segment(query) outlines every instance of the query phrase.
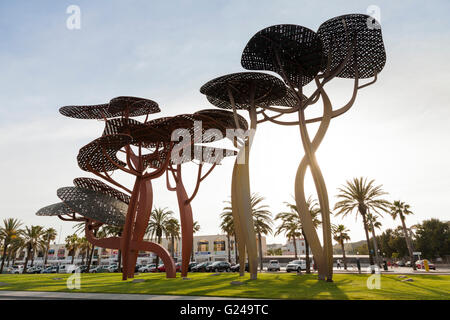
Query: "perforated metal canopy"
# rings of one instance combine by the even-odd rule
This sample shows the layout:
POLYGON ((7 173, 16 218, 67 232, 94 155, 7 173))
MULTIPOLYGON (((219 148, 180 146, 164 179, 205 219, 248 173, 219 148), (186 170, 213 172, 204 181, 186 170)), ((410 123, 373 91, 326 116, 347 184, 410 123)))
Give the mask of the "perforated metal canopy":
POLYGON ((70 215, 75 213, 72 209, 62 202, 60 202, 44 207, 37 211, 36 215, 39 216, 57 216, 62 215, 60 216, 66 215, 70 215))
MULTIPOLYGON (((324 50, 324 56, 327 58, 330 52, 331 56, 331 60, 330 69, 332 70, 344 61, 354 41, 355 41, 355 47, 353 52, 345 67, 338 75, 338 77, 345 78, 355 78, 355 61, 357 68, 359 78, 365 78, 372 77, 383 69, 386 61, 386 55, 380 25, 374 18, 364 14, 349 14, 336 17, 326 21, 318 28, 318 35, 322 41, 324 50)), ((324 62, 323 69, 327 66, 324 62)))
POLYGON ((286 88, 283 82, 278 78, 268 74, 256 72, 243 72, 239 73, 235 73, 222 76, 209 81, 201 87, 200 92, 208 96, 228 103, 215 105, 227 108, 231 108, 229 89, 232 94, 237 109, 249 109, 251 105, 251 90, 253 90, 255 106, 267 105, 274 101, 282 99, 286 94, 286 88))
POLYGON ((57 190, 57 195, 63 202, 66 205, 75 212, 87 218, 106 224, 116 226, 123 226, 125 222, 125 218, 128 210, 128 205, 124 202, 111 197, 101 192, 91 190, 77 187, 64 187, 57 190))
MULTIPOLYGON (((202 122, 209 123, 208 128, 216 128, 222 131, 222 134, 226 135, 226 129, 237 129, 235 121, 233 112, 224 110, 212 109, 204 109, 196 112, 192 115, 198 120, 201 120, 202 122)), ((239 128, 244 130, 248 130, 248 124, 245 118, 238 114, 237 115, 239 128)))
POLYGON ((321 41, 315 32, 302 26, 287 24, 281 24, 268 27, 255 34, 246 45, 241 58, 241 65, 248 70, 265 70, 277 72, 286 82, 290 81, 293 86, 297 88, 305 85, 310 82, 319 71, 323 63, 323 53, 321 41))
POLYGON ((81 177, 79 178, 74 178, 73 182, 76 187, 87 189, 102 193, 113 198, 121 201, 129 205, 130 200, 130 196, 129 196, 122 192, 106 184, 99 180, 91 178, 81 177))
POLYGON ((121 96, 111 99, 109 103, 103 104, 78 106, 76 105, 60 107, 59 111, 62 115, 73 118, 82 119, 96 119, 113 118, 125 116, 134 117, 160 112, 158 104, 151 100, 142 98, 121 96))
POLYGON ((80 149, 77 159, 79 167, 85 171, 90 171, 90 167, 94 170, 100 172, 105 172, 117 170, 117 167, 108 159, 109 158, 121 166, 125 166, 126 164, 118 159, 116 155, 119 150, 126 145, 130 144, 132 140, 131 136, 123 134, 118 134, 114 135, 109 135, 103 136, 93 141, 80 149))

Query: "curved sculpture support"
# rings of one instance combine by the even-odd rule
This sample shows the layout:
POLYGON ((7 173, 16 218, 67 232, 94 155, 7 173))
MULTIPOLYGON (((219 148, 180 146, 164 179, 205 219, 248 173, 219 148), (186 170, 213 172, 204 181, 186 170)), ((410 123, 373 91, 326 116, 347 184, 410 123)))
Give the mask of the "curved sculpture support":
POLYGON ((182 241, 182 255, 181 274, 182 278, 187 276, 190 259, 193 243, 193 217, 192 210, 189 199, 182 180, 181 169, 181 165, 177 165, 177 173, 176 186, 175 186, 177 197, 180 214, 181 229, 182 241))
MULTIPOLYGON (((237 237, 244 240, 247 251, 250 275, 251 279, 257 279, 257 270, 258 260, 257 255, 256 236, 254 228, 251 204, 251 199, 249 175, 249 151, 250 147, 247 139, 244 149, 240 151, 236 160, 235 165, 233 178, 234 178, 232 191, 235 195, 232 195, 232 203, 235 202, 238 208, 239 208, 236 213, 239 217, 238 218, 241 230, 241 237, 237 237), (238 163, 240 157, 244 151, 245 159, 245 163, 238 163)), ((240 258, 243 253, 240 252, 240 258)), ((243 266, 245 267, 245 262, 243 266)))
POLYGON ((133 241, 131 245, 132 248, 137 251, 147 251, 156 253, 160 257, 164 264, 166 271, 166 278, 176 278, 176 271, 175 264, 168 251, 160 245, 155 243, 146 241, 144 242, 135 242, 133 241))
POLYGON ((319 279, 332 281, 332 271, 333 261, 331 237, 331 226, 329 216, 330 215, 328 197, 326 188, 323 177, 314 154, 321 142, 328 128, 332 115, 332 109, 331 104, 325 92, 322 87, 321 93, 324 106, 324 113, 322 121, 318 130, 312 142, 310 141, 307 130, 305 117, 303 111, 299 111, 299 125, 305 154, 298 168, 295 183, 295 196, 300 218, 304 226, 305 232, 312 249, 319 273, 319 279), (304 181, 306 169, 309 164, 318 196, 321 209, 324 247, 322 247, 312 222, 306 202, 304 188, 304 181))
POLYGON ((85 236, 88 241, 94 246, 96 246, 111 249, 119 249, 121 244, 121 238, 117 237, 103 238, 98 238, 94 236, 93 229, 90 227, 92 226, 88 220, 85 225, 85 236))
POLYGON ((246 256, 245 247, 246 249, 245 242, 245 238, 243 234, 240 220, 242 215, 240 212, 238 202, 238 191, 237 185, 238 181, 237 174, 238 168, 237 159, 233 167, 232 180, 231 200, 232 208, 232 212, 234 223, 234 229, 237 242, 237 247, 239 259, 240 268, 239 273, 240 271, 240 276, 244 276, 245 272, 245 266, 246 256))
MULTIPOLYGON (((150 218, 153 201, 153 194, 151 180, 147 179, 141 182, 139 193, 139 204, 138 204, 136 220, 134 226, 133 236, 133 240, 138 242, 142 241, 146 231, 146 227, 150 218)), ((133 278, 135 271, 135 267, 137 260, 138 254, 138 250, 130 250, 131 257, 129 258, 128 275, 129 278, 133 278)))

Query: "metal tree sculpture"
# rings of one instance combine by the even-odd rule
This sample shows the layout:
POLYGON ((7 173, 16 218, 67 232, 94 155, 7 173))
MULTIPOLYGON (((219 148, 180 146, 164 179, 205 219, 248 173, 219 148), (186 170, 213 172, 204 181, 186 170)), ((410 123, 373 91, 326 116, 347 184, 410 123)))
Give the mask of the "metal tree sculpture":
MULTIPOLYGON (((174 148, 170 150, 171 154, 166 173, 166 184, 169 191, 176 191, 180 215, 182 239, 182 253, 181 274, 182 278, 187 276, 193 241, 193 217, 191 203, 197 194, 201 182, 209 175, 224 156, 235 155, 232 151, 228 150, 197 145, 196 143, 210 142, 213 136, 217 141, 217 135, 210 136, 208 133, 212 128, 220 131, 220 138, 224 138, 226 129, 231 129, 233 124, 233 114, 229 112, 208 116, 210 110, 202 110, 192 115, 186 114, 176 116, 159 123, 157 128, 166 132, 176 133, 176 129, 181 129, 183 134, 181 143, 178 148, 174 148), (186 191, 182 177, 182 164, 196 159, 198 163, 198 170, 197 179, 193 193, 189 197, 186 191), (211 164, 211 167, 202 175, 205 162, 211 164), (175 186, 172 187, 169 180, 169 171, 175 182, 175 186), (196 141, 195 138, 201 135, 201 141, 196 141), (202 121, 201 126, 197 126, 196 121, 202 121)), ((145 131, 141 130, 136 135, 145 134, 145 131)), ((241 123, 245 124, 245 119, 241 119, 241 123)))
MULTIPOLYGON (((200 183, 215 167, 215 162, 205 175, 201 175, 202 162, 211 162, 218 157, 200 158, 199 177, 193 195, 188 197, 181 178, 181 164, 192 159, 192 152, 182 152, 182 157, 174 157, 172 152, 178 152, 172 139, 173 132, 178 129, 185 129, 190 137, 180 142, 181 152, 196 142, 190 138, 195 132, 194 120, 206 121, 200 132, 203 136, 210 129, 218 129, 223 133, 233 121, 234 115, 229 111, 213 120, 200 111, 198 115, 185 114, 173 117, 166 117, 147 121, 149 114, 159 111, 157 104, 151 100, 129 97, 117 97, 106 104, 91 106, 74 106, 60 108, 61 113, 74 118, 89 119, 104 119, 105 128, 101 137, 81 148, 77 158, 79 166, 82 170, 90 172, 126 191, 130 196, 95 179, 79 178, 74 180, 75 187, 60 188, 57 193, 64 203, 49 206, 40 210, 37 215, 57 215, 62 219, 68 221, 84 221, 86 238, 95 246, 114 249, 121 249, 123 262, 123 279, 133 278, 139 250, 155 252, 165 263, 167 277, 175 277, 175 265, 167 250, 155 243, 143 240, 151 212, 153 197, 152 180, 172 170, 177 186, 172 189, 168 183, 169 189, 177 191, 181 219, 183 248, 182 252, 183 260, 182 276, 186 276, 192 246, 193 221, 190 203, 197 193, 200 183), (103 224, 124 227, 121 237, 97 238, 94 233, 103 224), (133 189, 129 189, 112 178, 110 172, 116 170, 121 170, 136 177, 133 189), (129 116, 147 115, 144 123, 129 118, 129 116), (123 160, 118 159, 119 151, 123 153, 123 160), (177 165, 176 171, 172 165, 177 165)), ((204 154, 218 153, 225 150, 213 148, 194 146, 194 150, 199 149, 204 154)), ((233 155, 232 151, 224 155, 233 155)))
POLYGON ((257 116, 261 109, 270 105, 290 105, 289 96, 285 86, 281 80, 268 74, 252 72, 244 72, 225 75, 212 80, 201 87, 200 92, 206 95, 209 101, 218 108, 232 109, 236 122, 236 127, 239 128, 237 109, 248 111, 250 120, 250 134, 245 137, 240 146, 240 150, 234 165, 232 177, 231 200, 235 231, 238 241, 238 246, 240 265, 240 275, 244 276, 246 251, 247 250, 251 279, 257 279, 257 249, 251 204, 250 180, 249 171, 249 156, 252 139, 257 127, 257 123, 265 120, 258 121, 257 116))
POLYGON ((319 270, 319 279, 326 279, 332 282, 333 264, 330 215, 328 197, 325 182, 316 158, 315 153, 325 135, 331 119, 348 111, 355 101, 358 90, 375 82, 378 74, 384 66, 386 57, 379 23, 371 17, 361 14, 351 14, 333 18, 323 23, 317 33, 307 28, 296 25, 276 25, 261 30, 252 37, 243 51, 241 63, 244 68, 250 70, 269 70, 279 74, 296 98, 295 105, 287 109, 268 106, 264 108, 277 114, 270 117, 265 111, 261 112, 265 120, 282 125, 298 125, 305 154, 298 168, 295 181, 295 198, 301 220, 319 270), (304 187, 305 172, 309 165, 320 204, 323 227, 323 249, 307 209, 304 187), (333 108, 324 86, 335 77, 354 79, 354 87, 352 96, 346 105, 340 108, 333 108), (321 118, 305 119, 305 109, 319 100, 322 99, 324 112, 321 118), (321 122, 319 128, 312 140, 308 134, 307 123, 321 122), (308 97, 303 96, 303 87, 314 80, 316 90, 308 97), (289 122, 277 120, 281 115, 297 113, 299 121, 289 122), (359 79, 373 77, 375 80, 359 86, 359 79))

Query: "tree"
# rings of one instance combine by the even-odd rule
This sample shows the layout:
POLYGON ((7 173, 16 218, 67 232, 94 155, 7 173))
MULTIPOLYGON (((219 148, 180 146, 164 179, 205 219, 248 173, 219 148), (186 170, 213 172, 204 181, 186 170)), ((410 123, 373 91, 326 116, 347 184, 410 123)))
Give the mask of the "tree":
POLYGON ((335 210, 339 210, 335 214, 336 216, 341 215, 345 216, 354 212, 361 215, 363 222, 369 256, 370 266, 374 265, 373 253, 371 249, 368 230, 367 214, 371 211, 377 213, 381 211, 388 212, 391 204, 386 200, 378 198, 387 194, 387 193, 382 190, 382 185, 374 186, 374 180, 367 181, 367 178, 353 178, 353 180, 347 180, 346 185, 338 189, 339 192, 337 198, 341 200, 335 204, 335 210))
POLYGON ((0 236, 3 240, 3 245, 2 260, 0 268, 0 274, 3 272, 4 264, 6 258, 8 246, 11 244, 12 240, 19 236, 21 234, 21 230, 19 229, 22 224, 23 223, 19 220, 14 218, 10 218, 6 219, 3 219, 3 227, 0 228, 0 236))
MULTIPOLYGON (((84 265, 86 256, 89 252, 91 245, 89 241, 84 237, 80 237, 82 238, 79 238, 79 247, 80 253, 82 256, 82 265, 84 265)), ((119 265, 119 269, 120 271, 120 267, 119 265)))
POLYGON ((342 252, 343 253, 344 269, 347 270, 346 255, 345 256, 344 242, 350 240, 350 235, 349 237, 348 232, 351 231, 344 226, 344 225, 340 224, 336 226, 332 226, 332 230, 334 238, 334 240, 338 242, 341 246, 342 252))
POLYGON ((25 246, 25 242, 23 238, 19 236, 17 236, 12 240, 8 249, 9 253, 8 254, 8 265, 6 266, 9 266, 10 259, 12 258, 12 265, 14 265, 17 254, 17 252, 22 250, 25 246))
MULTIPOLYGON (((310 260, 309 243, 305 232, 302 224, 301 223, 300 216, 296 205, 291 203, 285 202, 291 212, 295 212, 298 217, 296 222, 300 227, 303 237, 305 241, 305 246, 306 268, 306 273, 310 273, 311 266, 310 265, 310 260)), ((317 229, 321 222, 319 218, 320 212, 320 208, 317 200, 313 199, 313 197, 309 196, 306 202, 308 213, 311 218, 314 229, 317 229)))
MULTIPOLYGON (((199 225, 198 221, 194 221, 193 226, 193 234, 197 233, 200 229, 200 225, 199 225)), ((194 242, 192 246, 191 261, 194 261, 194 242)))
POLYGON ((382 224, 377 220, 377 216, 369 212, 367 215, 368 226, 368 230, 372 233, 372 239, 374 247, 376 258, 379 268, 381 268, 381 263, 379 255, 378 248, 377 238, 375 234, 375 228, 380 229, 382 224))
POLYGON ((23 234, 25 245, 27 249, 27 255, 25 260, 23 273, 26 273, 27 269, 27 265, 30 258, 32 259, 31 266, 33 266, 34 261, 34 257, 36 249, 40 246, 41 242, 41 238, 45 229, 41 226, 33 226, 29 227, 27 226, 23 232, 23 234))
MULTIPOLYGON (((231 246, 230 237, 234 235, 234 220, 232 214, 230 201, 225 201, 230 205, 223 209, 223 211, 220 216, 221 219, 220 228, 226 235, 227 236, 228 256, 228 262, 231 263, 231 246)), ((236 249, 235 252, 237 251, 236 249)))
MULTIPOLYGON (((159 244, 161 244, 162 236, 168 234, 167 228, 169 221, 174 213, 167 208, 155 208, 152 212, 147 228, 146 233, 150 234, 150 237, 156 236, 157 242, 159 244)), ((159 256, 157 256, 156 261, 156 265, 160 264, 159 263, 159 256)))
POLYGON ((72 259, 71 263, 73 264, 74 262, 74 258, 76 254, 76 252, 80 247, 80 238, 75 234, 74 234, 67 236, 65 239, 66 245, 65 243, 65 247, 69 252, 69 256, 71 253, 72 259))
MULTIPOLYGON (((123 226, 104 225, 102 229, 103 229, 106 234, 106 236, 121 237, 123 232, 123 226)), ((118 269, 120 273, 122 269, 121 267, 122 261, 122 251, 119 247, 118 252, 118 269)), ((92 249, 93 251, 93 246, 92 249)))
POLYGON ((275 218, 275 220, 282 220, 281 224, 278 226, 274 235, 278 235, 282 233, 287 237, 288 241, 293 241, 295 259, 298 260, 296 240, 301 236, 301 226, 298 222, 298 215, 292 212, 280 212, 275 218))
POLYGON ((46 265, 47 264, 49 247, 50 247, 50 242, 55 240, 57 235, 57 231, 53 228, 48 228, 43 231, 42 239, 43 241, 43 245, 45 252, 44 265, 46 265))
POLYGON ((437 257, 443 257, 450 254, 450 226, 449 222, 443 222, 437 219, 429 219, 431 220, 426 220, 417 226, 416 233, 416 246, 417 250, 421 252, 424 258, 433 259, 437 257))
POLYGON ((165 234, 171 239, 170 244, 170 250, 172 258, 176 257, 175 256, 175 240, 180 238, 180 225, 177 219, 173 218, 172 218, 168 220, 166 228, 167 233, 165 234))
POLYGON ((263 235, 272 234, 272 224, 273 226, 272 216, 271 212, 267 208, 269 206, 261 204, 265 199, 264 197, 260 196, 256 193, 253 193, 250 200, 255 231, 258 237, 259 250, 260 260, 260 271, 264 270, 263 269, 263 262, 262 241, 261 237, 263 235))
POLYGON ((391 207, 391 209, 390 214, 395 221, 398 216, 401 221, 403 230, 410 257, 411 264, 414 270, 416 270, 416 267, 414 259, 413 250, 413 245, 405 223, 405 216, 413 214, 410 210, 410 206, 400 201, 394 201, 391 207))

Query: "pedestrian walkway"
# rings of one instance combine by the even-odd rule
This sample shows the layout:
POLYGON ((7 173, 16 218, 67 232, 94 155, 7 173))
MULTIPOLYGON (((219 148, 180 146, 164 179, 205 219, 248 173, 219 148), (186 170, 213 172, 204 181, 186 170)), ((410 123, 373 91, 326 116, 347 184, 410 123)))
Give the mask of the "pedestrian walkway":
POLYGON ((213 297, 209 296, 190 296, 168 295, 157 295, 135 294, 122 294, 100 293, 61 292, 52 292, 30 291, 4 291, 0 290, 0 300, 74 300, 72 299, 81 300, 249 300, 244 298, 213 297))

